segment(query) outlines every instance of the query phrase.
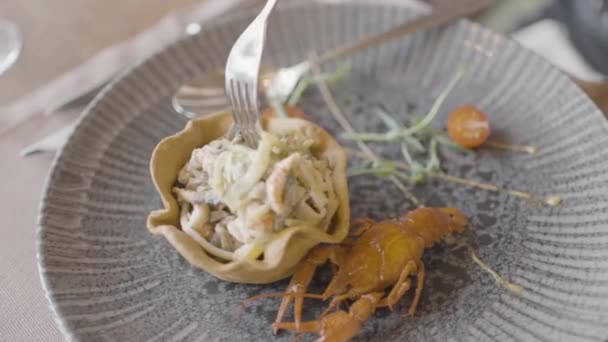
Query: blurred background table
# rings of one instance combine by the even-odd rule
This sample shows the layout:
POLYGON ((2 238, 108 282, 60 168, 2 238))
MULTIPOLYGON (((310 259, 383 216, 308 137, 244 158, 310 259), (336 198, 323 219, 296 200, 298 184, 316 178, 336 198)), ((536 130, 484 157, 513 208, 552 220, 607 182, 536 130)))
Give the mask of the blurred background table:
POLYGON ((0 104, 9 102, 25 95, 29 92, 44 85, 97 53, 102 49, 127 39, 143 31, 171 11, 184 10, 201 0, 123 0, 117 1, 75 0, 26 0, 2 0, 0 4, 0 16, 16 22, 22 31, 24 43, 23 51, 15 66, 0 77, 0 104))
MULTIPOLYGON (((203 0, 132 0, 110 1, 86 0, 2 0, 0 4, 0 15, 17 23, 23 34, 24 48, 15 66, 0 76, 0 106, 24 98, 108 47, 126 40, 152 26, 167 14, 177 11, 187 11, 194 5, 200 5, 203 0)), ((4 220, 0 230, 0 334, 1 341, 58 341, 62 338, 52 319, 52 315, 40 284, 35 257, 35 234, 38 205, 44 181, 53 157, 50 153, 25 159, 19 157, 18 152, 21 148, 69 122, 79 113, 80 108, 69 111, 44 117, 43 120, 30 121, 0 137, 0 156, 2 163, 0 170, 1 187, 3 195, 0 199, 0 216, 4 220)), ((484 24, 504 33, 510 33, 524 21, 537 15, 552 0, 519 1, 505 0, 497 2, 493 8, 478 19, 484 24)), ((204 0, 220 2, 224 0, 204 0)))
MULTIPOLYGON (((2 0, 0 4, 0 16, 15 22, 22 31, 24 43, 22 52, 16 64, 0 77, 0 104, 5 104, 23 97, 50 82, 107 47, 125 40, 146 29, 170 12, 184 10, 200 1, 194 0, 131 0, 109 1, 87 0, 2 0)), ((0 139, 0 156, 3 164, 0 168, 2 195, 0 199, 0 215, 3 221, 0 230, 0 341, 62 341, 61 335, 52 318, 48 303, 43 293, 37 269, 35 250, 35 232, 38 203, 53 155, 42 155, 27 159, 20 158, 17 151, 51 131, 64 125, 78 114, 78 109, 70 112, 51 116, 41 121, 29 122, 0 139)))

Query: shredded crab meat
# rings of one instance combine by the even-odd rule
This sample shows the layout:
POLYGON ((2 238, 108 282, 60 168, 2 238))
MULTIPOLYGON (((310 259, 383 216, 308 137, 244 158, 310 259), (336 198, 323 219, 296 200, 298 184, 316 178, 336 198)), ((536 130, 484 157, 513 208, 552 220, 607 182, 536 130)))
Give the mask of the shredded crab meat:
POLYGON ((288 178, 294 167, 298 165, 301 159, 300 154, 295 153, 276 163, 271 174, 266 181, 266 185, 268 202, 273 210, 278 213, 281 213, 285 211, 284 195, 286 186, 288 182, 288 178))
POLYGON ((189 160, 179 172, 178 181, 173 190, 180 206, 180 222, 183 230, 209 253, 221 259, 230 260, 245 258, 257 258, 263 255, 264 247, 281 230, 300 225, 311 225, 327 231, 338 208, 338 200, 332 182, 332 169, 326 160, 316 158, 311 151, 319 133, 314 127, 279 135, 273 135, 263 131, 258 148, 254 150, 235 141, 219 139, 193 151, 189 160))

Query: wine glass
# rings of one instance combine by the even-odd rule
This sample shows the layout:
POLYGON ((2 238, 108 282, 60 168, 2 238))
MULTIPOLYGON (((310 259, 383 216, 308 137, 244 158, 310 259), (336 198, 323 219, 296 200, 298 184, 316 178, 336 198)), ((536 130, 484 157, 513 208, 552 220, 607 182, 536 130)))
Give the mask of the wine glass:
POLYGON ((22 45, 22 40, 20 32, 17 26, 12 22, 0 18, 0 75, 2 74, 14 64, 20 53, 22 45))

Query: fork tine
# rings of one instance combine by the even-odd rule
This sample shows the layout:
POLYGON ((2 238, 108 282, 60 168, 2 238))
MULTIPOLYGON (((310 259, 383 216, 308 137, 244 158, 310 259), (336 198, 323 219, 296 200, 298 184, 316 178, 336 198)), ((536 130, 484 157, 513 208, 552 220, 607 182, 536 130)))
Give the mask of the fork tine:
POLYGON ((258 89, 260 66, 264 48, 268 17, 279 0, 267 0, 266 4, 258 15, 239 37, 229 54, 225 70, 225 85, 233 111, 233 116, 236 124, 247 144, 252 147, 256 147, 259 136, 257 130, 259 126, 258 89))
POLYGON ((260 137, 258 129, 262 126, 260 126, 260 111, 258 98, 257 85, 251 85, 252 89, 251 88, 249 92, 250 106, 252 109, 250 113, 250 117, 251 123, 250 127, 253 133, 256 142, 260 137))
POLYGON ((253 136, 254 141, 258 141, 259 135, 257 130, 258 126, 256 124, 259 120, 258 114, 259 112, 257 97, 257 86, 253 84, 247 84, 246 89, 245 87, 246 93, 246 98, 248 103, 249 111, 248 110, 249 125, 248 126, 251 132, 252 138, 253 136))
POLYGON ((237 96, 239 100, 241 108, 241 114, 240 119, 242 120, 244 137, 247 144, 251 146, 256 146, 255 141, 252 137, 250 127, 251 127, 250 116, 250 112, 251 108, 249 107, 246 95, 247 84, 242 82, 237 82, 238 96, 237 96))
MULTIPOLYGON (((230 105, 232 109, 233 118, 235 123, 237 127, 243 127, 240 103, 238 96, 238 87, 234 79, 230 79, 227 89, 227 94, 230 105)), ((239 129, 240 132, 243 129, 239 129)))
POLYGON ((257 91, 255 86, 253 85, 248 85, 248 87, 246 87, 246 96, 248 100, 249 107, 252 109, 251 114, 253 115, 253 119, 257 120, 259 118, 255 117, 255 116, 259 109, 258 106, 257 91), (249 88, 254 88, 252 89, 249 88))
POLYGON ((231 90, 231 102, 235 116, 234 118, 238 125, 240 126, 244 124, 242 115, 243 111, 243 108, 241 103, 239 82, 232 79, 230 80, 231 90))
POLYGON ((244 84, 244 98, 246 106, 246 114, 245 118, 246 124, 248 129, 252 129, 254 124, 257 119, 256 115, 255 117, 256 111, 255 105, 251 100, 251 95, 252 91, 250 89, 249 84, 244 84))
POLYGON ((249 126, 249 114, 250 108, 249 108, 247 99, 246 94, 246 83, 242 82, 237 82, 238 86, 237 88, 238 90, 238 97, 241 105, 242 113, 244 114, 241 118, 244 124, 246 130, 249 126))
POLYGON ((230 84, 232 104, 235 114, 235 121, 241 126, 241 135, 247 144, 254 147, 257 145, 257 133, 251 128, 255 125, 252 121, 252 114, 255 115, 249 102, 247 83, 239 82, 238 80, 230 79, 230 84))

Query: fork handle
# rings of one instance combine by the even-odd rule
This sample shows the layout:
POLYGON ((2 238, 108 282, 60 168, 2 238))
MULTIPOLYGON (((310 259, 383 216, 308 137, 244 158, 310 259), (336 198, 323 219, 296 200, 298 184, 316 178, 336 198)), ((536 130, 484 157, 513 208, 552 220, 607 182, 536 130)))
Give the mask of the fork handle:
POLYGON ((470 16, 488 7, 494 1, 490 0, 441 0, 436 2, 431 13, 400 25, 394 28, 379 34, 375 34, 355 42, 351 44, 347 44, 325 52, 318 58, 314 62, 319 65, 323 64, 333 59, 340 57, 384 43, 398 37, 412 33, 440 26, 462 17, 470 16))
POLYGON ((260 12, 258 17, 262 17, 264 21, 268 17, 270 13, 274 8, 278 2, 278 0, 268 0, 260 12))

